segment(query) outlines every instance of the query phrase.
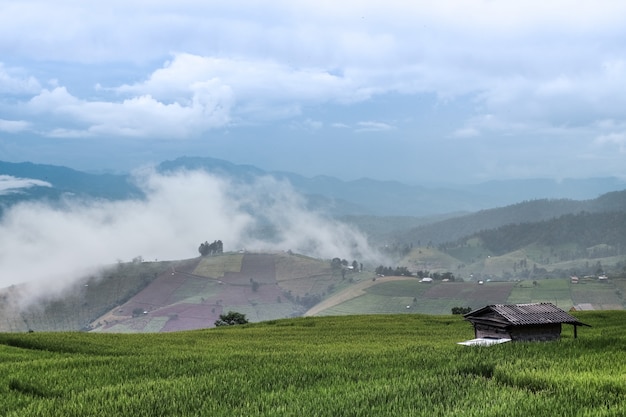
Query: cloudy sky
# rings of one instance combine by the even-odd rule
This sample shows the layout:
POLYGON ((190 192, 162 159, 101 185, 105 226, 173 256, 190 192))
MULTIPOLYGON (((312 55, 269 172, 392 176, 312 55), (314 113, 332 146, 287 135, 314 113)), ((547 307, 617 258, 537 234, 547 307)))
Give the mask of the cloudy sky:
POLYGON ((271 170, 293 171, 307 176, 331 175, 348 180, 363 177, 418 183, 439 181, 474 182, 497 178, 626 176, 626 2, 605 0, 493 1, 489 0, 387 1, 247 1, 135 0, 96 2, 73 0, 0 0, 0 160, 66 165, 80 170, 127 170, 179 156, 209 156, 271 170))

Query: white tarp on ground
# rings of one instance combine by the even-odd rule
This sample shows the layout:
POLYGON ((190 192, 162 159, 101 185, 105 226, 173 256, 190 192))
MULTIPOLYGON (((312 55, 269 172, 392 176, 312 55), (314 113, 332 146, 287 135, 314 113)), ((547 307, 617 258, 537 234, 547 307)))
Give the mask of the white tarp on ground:
POLYGON ((511 341, 511 339, 505 338, 477 338, 462 342, 458 342, 458 344, 468 346, 476 346, 474 345, 483 346, 488 346, 496 344, 499 344, 511 341))

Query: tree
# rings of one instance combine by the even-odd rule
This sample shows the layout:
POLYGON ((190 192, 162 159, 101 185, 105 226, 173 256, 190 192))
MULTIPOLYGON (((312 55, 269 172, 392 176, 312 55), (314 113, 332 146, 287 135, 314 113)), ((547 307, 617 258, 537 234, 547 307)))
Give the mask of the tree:
POLYGON ((199 246, 198 251, 200 252, 201 256, 205 256, 210 255, 219 254, 223 253, 223 243, 221 240, 217 240, 210 244, 206 241, 199 246))
POLYGON ((226 314, 221 314, 219 319, 214 322, 216 327, 237 325, 249 323, 244 314, 237 312, 230 311, 226 314))
POLYGON ((471 307, 462 307, 456 306, 452 308, 451 311, 453 315, 460 315, 468 313, 472 311, 471 307))

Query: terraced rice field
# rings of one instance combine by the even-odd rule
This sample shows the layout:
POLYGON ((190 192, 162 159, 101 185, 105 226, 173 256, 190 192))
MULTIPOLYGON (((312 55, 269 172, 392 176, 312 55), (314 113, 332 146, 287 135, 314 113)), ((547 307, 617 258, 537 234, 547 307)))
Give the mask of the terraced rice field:
POLYGON ((0 415, 8 417, 89 416, 143 417, 240 416, 258 417, 283 416, 351 417, 430 416, 481 417, 485 416, 532 417, 620 417, 626 415, 626 355, 625 312, 577 312, 578 319, 594 327, 580 329, 576 340, 566 328, 560 341, 507 343, 490 347, 467 347, 456 344, 473 336, 472 326, 457 316, 407 315, 377 315, 298 318, 199 331, 153 334, 36 333, 0 334, 0 415))

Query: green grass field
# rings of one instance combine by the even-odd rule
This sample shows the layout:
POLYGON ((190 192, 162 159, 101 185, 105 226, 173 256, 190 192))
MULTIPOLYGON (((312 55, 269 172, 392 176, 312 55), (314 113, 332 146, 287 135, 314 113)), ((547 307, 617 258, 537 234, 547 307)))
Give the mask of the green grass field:
POLYGON ((548 280, 526 281, 522 281, 516 284, 506 302, 511 304, 520 303, 550 302, 566 310, 573 306, 569 279, 548 279, 548 280))
POLYGON ((243 254, 226 254, 228 255, 216 256, 202 257, 196 268, 194 269, 193 274, 213 278, 222 278, 226 272, 239 272, 241 269, 241 265, 243 257, 243 254))
POLYGON ((450 314, 452 308, 468 306, 475 309, 490 304, 505 304, 549 302, 567 310, 578 304, 591 304, 595 310, 624 310, 623 294, 626 290, 626 280, 616 278, 603 283, 596 280, 584 280, 579 284, 572 284, 569 279, 542 279, 533 281, 505 282, 485 282, 483 286, 472 282, 458 283, 450 283, 436 282, 429 284, 420 283, 417 278, 407 278, 401 281, 384 282, 376 283, 366 289, 365 293, 322 310, 316 314, 322 316, 356 314, 390 314, 401 313, 450 314))
POLYGON ((560 342, 509 343, 490 347, 464 347, 456 343, 474 336, 471 326, 458 316, 429 316, 416 314, 299 318, 207 330, 164 334, 0 333, 0 415, 9 417, 62 416, 307 416, 521 416, 626 416, 626 349, 626 333, 623 328, 626 311, 580 312, 577 317, 594 327, 579 329, 579 338, 574 340, 570 326, 565 326, 560 342))
POLYGON ((7 331, 26 331, 30 328, 41 330, 61 330, 66 331, 77 330, 89 325, 94 319, 127 300, 151 282, 160 274, 171 269, 175 262, 147 262, 133 263, 119 263, 103 270, 99 278, 87 277, 66 290, 64 298, 60 300, 43 298, 17 314, 15 312, 20 310, 2 295, 11 293, 5 289, 0 289, 0 332, 7 331))

